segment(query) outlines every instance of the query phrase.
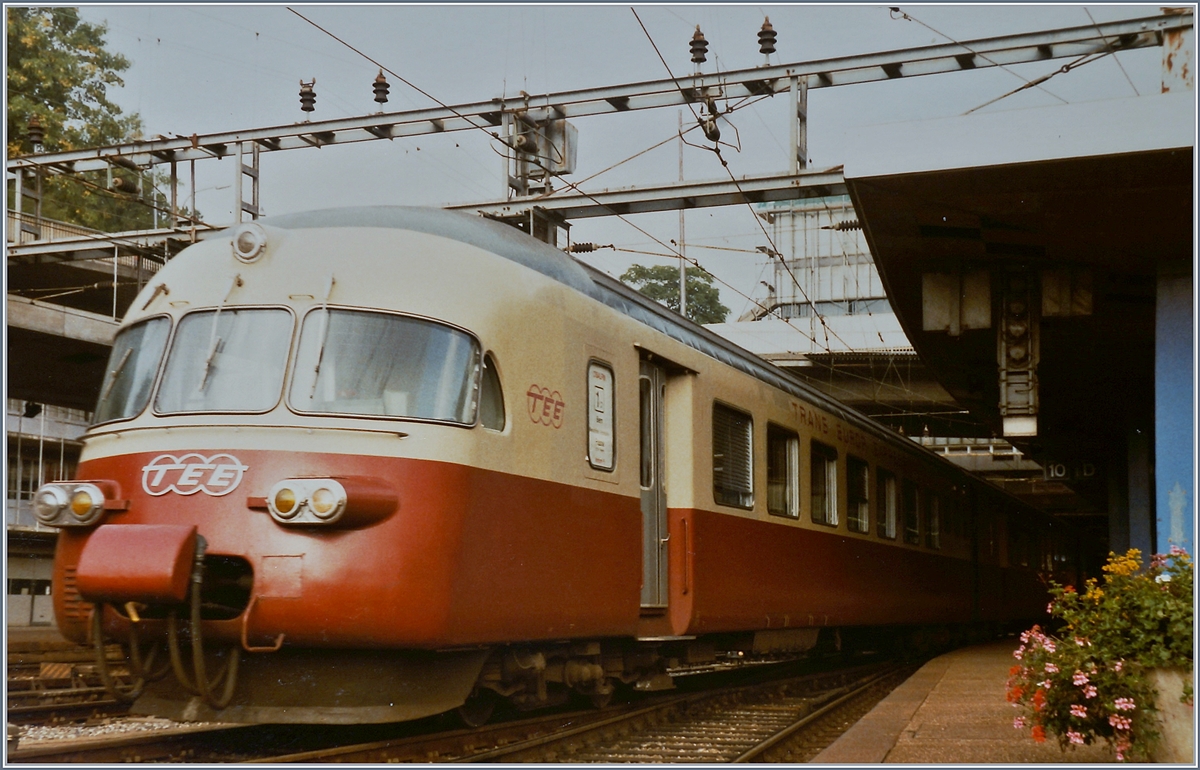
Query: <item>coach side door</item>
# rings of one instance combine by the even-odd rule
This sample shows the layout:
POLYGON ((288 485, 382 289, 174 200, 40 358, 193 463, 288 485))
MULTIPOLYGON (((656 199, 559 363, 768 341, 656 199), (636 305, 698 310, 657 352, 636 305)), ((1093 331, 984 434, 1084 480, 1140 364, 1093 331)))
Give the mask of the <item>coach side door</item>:
POLYGON ((664 483, 663 400, 666 376, 662 368, 644 359, 639 362, 639 432, 640 440, 639 473, 643 522, 643 574, 641 594, 641 604, 644 609, 666 608, 668 600, 668 570, 667 553, 668 525, 664 483))

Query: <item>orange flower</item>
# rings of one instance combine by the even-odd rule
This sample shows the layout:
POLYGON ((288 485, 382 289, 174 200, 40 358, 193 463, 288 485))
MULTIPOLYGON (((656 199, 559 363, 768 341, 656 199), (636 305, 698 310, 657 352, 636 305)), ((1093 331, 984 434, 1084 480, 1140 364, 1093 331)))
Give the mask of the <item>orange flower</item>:
POLYGON ((1042 689, 1037 688, 1032 698, 1032 701, 1035 711, 1040 711, 1044 703, 1044 695, 1042 689))
POLYGON ((1035 742, 1040 743, 1044 743, 1046 738, 1045 731, 1042 725, 1035 725, 1032 730, 1032 737, 1035 742))
POLYGON ((1018 665, 1014 665, 1010 668, 1009 673, 1010 676, 1014 676, 1020 673, 1021 667, 1018 663, 1018 665))

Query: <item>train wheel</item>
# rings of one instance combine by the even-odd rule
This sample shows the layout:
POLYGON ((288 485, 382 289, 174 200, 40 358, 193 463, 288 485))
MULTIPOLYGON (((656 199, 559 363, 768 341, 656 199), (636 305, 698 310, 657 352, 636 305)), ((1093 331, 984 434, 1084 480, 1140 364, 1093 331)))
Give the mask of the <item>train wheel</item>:
POLYGON ((457 713, 462 722, 467 726, 473 728, 482 726, 491 718, 496 706, 497 697, 492 690, 483 689, 472 692, 465 702, 456 709, 457 713))
POLYGON ((604 709, 612 702, 614 695, 614 689, 610 687, 607 692, 600 692, 592 693, 589 697, 592 705, 598 709, 604 709))

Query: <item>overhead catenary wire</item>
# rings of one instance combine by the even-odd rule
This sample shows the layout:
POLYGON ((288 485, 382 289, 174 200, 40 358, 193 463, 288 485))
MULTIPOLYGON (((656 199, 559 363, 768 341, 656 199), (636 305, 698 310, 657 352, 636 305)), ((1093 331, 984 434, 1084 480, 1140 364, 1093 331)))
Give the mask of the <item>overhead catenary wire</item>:
POLYGON ((1086 54, 1067 64, 1063 65, 1057 69, 975 107, 963 113, 963 115, 968 115, 990 105, 1000 101, 1008 97, 1032 87, 1038 86, 1042 83, 1060 74, 1064 74, 1078 67, 1089 64, 1116 52, 1110 49, 1100 52, 1086 54))
MULTIPOLYGON (((694 258, 683 255, 663 241, 610 207, 605 205, 574 183, 551 171, 553 175, 569 187, 611 212, 620 220, 691 265, 700 269, 704 273, 739 295, 761 307, 762 305, 708 270, 694 258)), ((304 16, 289 6, 288 10, 318 29, 362 56, 402 82, 456 115, 493 138, 498 138, 485 127, 477 124, 458 113, 453 108, 399 75, 389 68, 304 16)), ((805 333, 815 344, 816 340, 805 333)))
MULTIPOLYGON (((805 289, 798 280, 785 261, 781 257, 781 263, 811 308, 815 316, 820 322, 826 337, 824 347, 826 351, 830 351, 828 340, 830 334, 848 348, 852 347, 834 331, 830 328, 809 297, 805 289)), ((671 79, 683 94, 683 88, 678 81, 646 27, 638 15, 636 9, 631 9, 640 26, 671 79)), ((733 183, 744 199, 746 197, 736 177, 721 153, 719 145, 710 149, 715 154, 733 183)), ((775 253, 779 253, 773 240, 750 203, 747 198, 746 204, 753 216, 757 225, 775 253)), ((687 101, 690 110, 698 123, 700 119, 690 101, 687 101)), ((815 339, 806 334, 814 343, 815 339)), ((792 327, 800 330, 789 322, 792 327)))
MULTIPOLYGON (((620 220, 670 252, 670 257, 680 259, 703 272, 728 289, 771 315, 771 309, 766 307, 762 303, 738 289, 709 271, 696 259, 681 253, 656 236, 631 221, 625 216, 602 203, 589 193, 581 189, 578 184, 564 178, 561 174, 548 169, 542 168, 573 190, 609 211, 620 220)), ((329 31, 304 16, 290 6, 288 10, 332 38, 358 54, 397 79, 456 115, 477 129, 483 131, 492 139, 499 138, 487 128, 476 123, 457 113, 453 108, 399 75, 385 65, 356 48, 329 31)), ((815 338, 777 313, 778 318, 816 345, 822 345, 815 338)), ((828 341, 829 328, 818 312, 818 317, 826 331, 827 337, 823 346, 825 351, 832 354, 828 341)), ((772 249, 777 252, 769 235, 756 214, 754 216, 756 223, 768 241, 772 243, 772 249)), ((663 64, 671 72, 653 40, 642 24, 643 29, 663 64)), ((724 168, 740 191, 740 186, 730 170, 728 164, 718 155, 724 168)), ((806 294, 794 275, 784 261, 784 266, 801 291, 806 294)), ((906 388, 898 388, 888 385, 887 387, 899 390, 907 395, 916 396, 914 392, 906 388)), ((851 346, 834 332, 832 336, 852 351, 851 346)), ((868 382, 876 382, 870 378, 852 373, 845 373, 868 382)), ((895 405, 877 401, 880 405, 895 409, 895 405)), ((698 120, 694 108, 689 102, 689 108, 698 120)), ((678 86, 678 81, 672 73, 671 78, 678 86)), ((829 366, 821 362, 813 361, 814 364, 829 366)), ((676 137, 672 136, 666 141, 670 141, 676 137)), ((638 21, 641 26, 641 21, 639 17, 638 21)), ((806 301, 812 302, 806 297, 806 301)))
POLYGON ((905 12, 898 7, 889 7, 889 11, 893 19, 900 18, 917 24, 961 47, 965 50, 1025 82, 1025 87, 1035 86, 1050 96, 1066 104, 1069 101, 1046 89, 1041 87, 1039 83, 1032 82, 1009 67, 998 62, 984 54, 978 52, 954 38, 938 30, 905 12))
MULTIPOLYGON (((1118 57, 1114 50, 1113 59, 1129 84, 1133 90, 1136 96, 1140 96, 1140 92, 1118 57)), ((1088 8, 1084 5, 1083 9, 1092 23, 1097 32, 1102 34, 1099 26, 1088 8)))

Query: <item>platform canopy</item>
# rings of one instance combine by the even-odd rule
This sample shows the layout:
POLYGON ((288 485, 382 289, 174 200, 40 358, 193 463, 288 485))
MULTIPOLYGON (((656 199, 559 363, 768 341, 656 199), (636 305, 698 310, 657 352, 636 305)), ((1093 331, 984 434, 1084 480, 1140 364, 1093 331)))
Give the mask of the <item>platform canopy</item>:
MULTIPOLYGON (((1158 424, 1192 423, 1192 282, 1195 247, 1195 91, 969 115, 932 121, 867 127, 854 135, 844 176, 892 304, 911 343, 943 386, 964 406, 1065 480, 1111 504, 1110 480, 1119 482, 1131 508, 1152 482, 1136 480, 1139 457, 1152 458, 1157 409, 1173 394, 1187 393, 1158 424), (1175 373, 1156 373, 1156 359, 1183 358, 1175 373)), ((1185 489, 1187 510, 1193 510, 1190 471, 1185 489)))

